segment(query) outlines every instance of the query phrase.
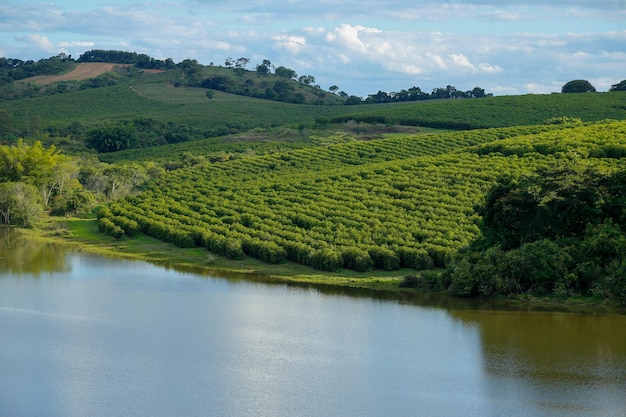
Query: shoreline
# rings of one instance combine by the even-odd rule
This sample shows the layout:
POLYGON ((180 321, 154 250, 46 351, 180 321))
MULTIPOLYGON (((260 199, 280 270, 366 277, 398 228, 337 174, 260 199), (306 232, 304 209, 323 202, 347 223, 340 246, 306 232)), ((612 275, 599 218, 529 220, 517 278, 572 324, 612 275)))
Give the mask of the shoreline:
POLYGON ((342 270, 332 273, 289 262, 277 265, 270 264, 248 257, 240 261, 231 260, 213 254, 202 248, 180 248, 144 235, 117 240, 98 231, 97 220, 93 217, 87 218, 66 217, 62 218, 50 218, 41 228, 29 229, 18 229, 20 236, 65 245, 76 251, 114 258, 141 261, 185 272, 214 276, 231 280, 242 280, 270 284, 279 284, 307 288, 314 288, 322 292, 380 299, 385 299, 414 304, 465 310, 470 309, 491 310, 568 312, 586 314, 605 314, 609 313, 626 314, 626 308, 607 300, 600 301, 589 298, 574 298, 566 299, 540 298, 525 295, 487 299, 477 299, 452 297, 444 293, 438 293, 412 288, 405 288, 400 286, 404 276, 420 272, 409 269, 394 271, 374 271, 359 273, 349 270, 342 270))

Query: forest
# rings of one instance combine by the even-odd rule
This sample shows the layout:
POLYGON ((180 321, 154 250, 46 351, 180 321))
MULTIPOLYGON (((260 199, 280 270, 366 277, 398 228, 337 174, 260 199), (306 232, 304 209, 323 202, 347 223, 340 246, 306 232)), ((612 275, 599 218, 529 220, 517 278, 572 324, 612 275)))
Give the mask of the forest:
MULTIPOLYGON (((298 78, 294 71, 265 61, 252 71, 245 70, 246 62, 233 60, 222 67, 204 67, 189 59, 177 64, 133 53, 90 51, 76 60, 54 60, 59 65, 106 61, 155 70, 151 72, 119 72, 110 85, 0 101, 0 223, 37 228, 48 218, 92 214, 101 232, 120 242, 146 235, 182 248, 197 249, 234 261, 252 257, 268 264, 296 264, 333 274, 348 270, 364 279, 381 271, 398 271, 402 288, 441 292, 461 297, 532 296, 557 298, 582 297, 626 303, 625 180, 626 95, 618 89, 605 93, 562 94, 492 97, 480 89, 472 92, 480 100, 400 100, 345 106, 323 99, 313 77, 298 78), (306 99, 295 102, 250 93, 265 81, 271 90, 280 82, 306 99), (249 85, 247 95, 223 86, 249 85)), ((348 99, 333 91, 323 96, 348 99)), ((9 82, 29 84, 16 78, 9 82)))

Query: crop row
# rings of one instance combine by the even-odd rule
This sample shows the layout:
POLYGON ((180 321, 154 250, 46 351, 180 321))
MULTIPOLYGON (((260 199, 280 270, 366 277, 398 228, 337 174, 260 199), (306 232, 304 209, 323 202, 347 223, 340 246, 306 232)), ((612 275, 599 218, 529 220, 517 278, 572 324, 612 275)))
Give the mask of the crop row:
MULTIPOLYGON (((344 267, 362 271, 372 268, 395 269, 402 267, 421 269, 433 265, 444 266, 449 256, 476 236, 478 229, 474 208, 499 175, 517 175, 554 163, 565 155, 534 151, 505 155, 501 152, 483 152, 500 143, 516 143, 514 139, 504 139, 487 144, 454 148, 451 152, 430 156, 414 156, 420 153, 419 143, 413 137, 397 138, 361 143, 353 148, 353 143, 292 151, 288 153, 247 158, 223 163, 200 165, 170 173, 139 195, 111 204, 110 220, 128 233, 134 233, 133 226, 144 233, 184 247, 201 246, 221 255, 236 259, 246 254, 274 264, 288 260, 326 270, 344 267), (337 162, 341 157, 359 159, 359 155, 377 147, 384 149, 392 141, 398 143, 388 152, 378 152, 369 163, 354 164, 337 162), (407 158, 398 159, 397 149, 407 149, 416 147, 407 158), (294 160, 299 161, 300 168, 288 163, 294 160)), ((568 146, 579 151, 612 143, 623 135, 626 123, 614 123, 563 130, 552 130, 520 137, 519 143, 539 144, 563 140, 571 142, 568 146)), ((622 163, 620 159, 588 159, 588 163, 604 164, 608 168, 622 163)))

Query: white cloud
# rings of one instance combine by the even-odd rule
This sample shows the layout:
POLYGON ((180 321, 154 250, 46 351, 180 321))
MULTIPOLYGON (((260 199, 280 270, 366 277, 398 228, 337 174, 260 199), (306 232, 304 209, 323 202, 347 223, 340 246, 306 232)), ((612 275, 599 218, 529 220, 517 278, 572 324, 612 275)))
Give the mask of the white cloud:
POLYGON ((90 41, 72 41, 70 42, 62 41, 58 43, 58 46, 62 48, 92 48, 94 45, 94 43, 90 41))
POLYGON ((57 48, 47 37, 37 34, 29 34, 25 36, 17 37, 17 40, 25 43, 36 50, 41 51, 48 53, 56 53, 57 48))
POLYGON ((293 54, 298 54, 306 45, 306 40, 303 36, 283 35, 278 35, 271 38, 274 40, 277 47, 284 49, 293 54))
POLYGON ((0 51, 8 56, 24 59, 37 59, 64 51, 76 56, 88 49, 123 49, 146 53, 156 58, 195 59, 203 63, 223 62, 225 58, 245 56, 260 60, 266 58, 276 64, 291 67, 298 72, 306 71, 321 80, 337 85, 350 94, 364 95, 380 90, 392 91, 417 85, 426 90, 451 84, 463 89, 479 86, 496 93, 550 92, 560 90, 560 81, 581 78, 599 80, 597 87, 617 83, 626 63, 626 0, 472 0, 439 2, 431 0, 395 0, 295 1, 219 2, 215 0, 157 1, 146 4, 109 0, 106 8, 85 1, 73 9, 70 0, 42 3, 9 0, 0 3, 0 51))

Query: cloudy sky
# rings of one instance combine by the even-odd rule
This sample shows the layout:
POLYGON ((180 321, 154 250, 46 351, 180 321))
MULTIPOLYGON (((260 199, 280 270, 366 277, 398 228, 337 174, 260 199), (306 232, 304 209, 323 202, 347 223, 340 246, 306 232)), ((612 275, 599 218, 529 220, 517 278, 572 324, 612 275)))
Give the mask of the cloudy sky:
POLYGON ((450 84, 464 91, 479 86, 496 95, 557 92, 567 80, 587 79, 601 92, 626 78, 626 0, 258 0, 254 1, 220 0, 144 1, 123 0, 0 1, 0 56, 36 60, 64 52, 76 58, 89 49, 112 49, 145 53, 157 59, 172 58, 176 62, 189 58, 204 64, 223 65, 226 58, 250 58, 249 70, 264 60, 293 69, 300 75, 313 75, 323 90, 334 84, 347 93, 364 97, 379 90, 390 92, 417 86, 427 91, 450 84))

